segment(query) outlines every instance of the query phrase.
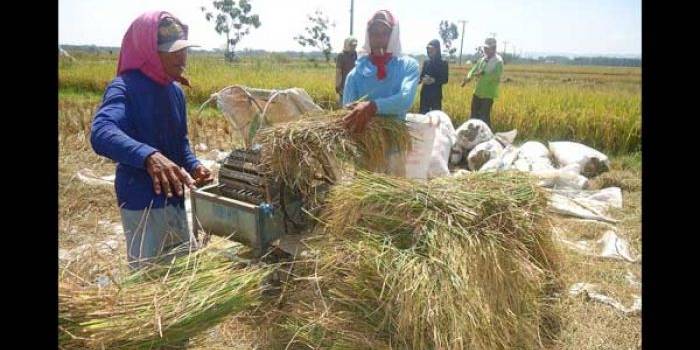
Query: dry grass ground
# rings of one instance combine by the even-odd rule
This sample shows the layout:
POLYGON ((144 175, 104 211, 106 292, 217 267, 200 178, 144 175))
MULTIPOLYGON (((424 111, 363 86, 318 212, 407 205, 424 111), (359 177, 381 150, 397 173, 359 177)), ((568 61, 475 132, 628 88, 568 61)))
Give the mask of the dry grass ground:
MULTIPOLYGON (((59 248, 68 249, 85 243, 122 238, 110 225, 119 224, 119 214, 113 189, 109 186, 93 187, 83 184, 75 176, 80 169, 89 168, 99 175, 111 175, 114 171, 114 163, 93 153, 89 143, 89 126, 98 98, 73 95, 61 97, 59 106, 59 248)), ((561 332, 552 349, 638 349, 641 341, 641 316, 626 316, 609 306, 587 300, 583 296, 573 297, 564 296, 556 307, 563 318, 561 332)), ((604 261, 564 249, 563 277, 568 286, 578 281, 599 284, 602 291, 627 305, 632 304, 632 296, 641 294, 640 286, 630 283, 626 277, 631 273, 641 282, 641 264, 616 261, 604 261)), ((601 187, 615 185, 623 188, 623 208, 610 214, 619 220, 618 235, 628 240, 635 252, 641 252, 641 161, 638 155, 614 157, 611 171, 592 182, 594 186, 601 187)), ((252 323, 263 321, 242 315, 227 320, 192 342, 191 349, 241 349, 262 348, 260 339, 265 338, 252 323)), ((229 148, 231 134, 227 122, 209 112, 199 117, 190 114, 190 135, 192 144, 205 143, 211 148, 229 148)), ((604 232, 600 225, 586 224, 572 220, 557 219, 553 224, 561 228, 564 236, 570 240, 594 240, 604 232)))

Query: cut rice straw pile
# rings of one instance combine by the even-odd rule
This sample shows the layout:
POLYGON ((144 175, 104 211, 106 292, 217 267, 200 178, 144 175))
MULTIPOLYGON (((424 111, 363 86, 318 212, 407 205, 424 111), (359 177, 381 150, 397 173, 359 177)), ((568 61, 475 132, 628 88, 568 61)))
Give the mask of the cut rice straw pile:
POLYGON ((189 338, 214 325, 224 317, 257 304, 263 280, 271 267, 249 267, 235 268, 233 263, 223 252, 230 254, 235 246, 223 239, 212 242, 204 248, 176 258, 171 263, 158 265, 135 272, 122 281, 115 282, 105 287, 87 286, 67 278, 59 282, 59 343, 62 348, 150 349, 169 344, 181 344, 189 338))
POLYGON ((290 348, 329 348, 496 349, 538 349, 557 332, 558 319, 552 310, 553 294, 561 288, 559 277, 559 256, 551 239, 545 215, 546 196, 529 175, 515 172, 479 173, 419 182, 359 171, 351 182, 335 186, 327 198, 318 234, 307 242, 318 259, 314 263, 297 266, 297 280, 289 286, 281 317, 275 322, 279 331, 279 342, 290 348))
POLYGON ((321 181, 334 185, 341 178, 345 163, 363 169, 374 171, 383 171, 388 161, 386 156, 392 152, 405 153, 410 147, 412 141, 405 122, 383 117, 372 118, 364 132, 351 134, 343 126, 341 117, 349 112, 341 110, 307 117, 301 120, 273 125, 258 132, 255 142, 262 145, 262 163, 269 175, 306 195, 312 193, 313 187, 321 181))

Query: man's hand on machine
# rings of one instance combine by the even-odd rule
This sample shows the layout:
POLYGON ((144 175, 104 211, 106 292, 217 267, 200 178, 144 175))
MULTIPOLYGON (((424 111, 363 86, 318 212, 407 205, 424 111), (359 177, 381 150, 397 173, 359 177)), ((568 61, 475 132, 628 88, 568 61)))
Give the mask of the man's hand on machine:
POLYGON ((159 196, 163 191, 169 199, 174 194, 181 197, 184 193, 183 186, 187 186, 191 189, 195 189, 195 181, 184 169, 173 162, 159 152, 155 152, 146 158, 145 164, 147 172, 151 176, 155 193, 159 196))
POLYGON ((195 187, 200 187, 207 184, 212 182, 214 179, 211 171, 201 164, 200 164, 192 171, 192 176, 195 182, 195 187))
POLYGON ((361 101, 363 102, 358 102, 351 105, 352 111, 348 115, 344 117, 343 122, 346 129, 353 133, 359 133, 363 132, 370 119, 376 114, 377 109, 376 104, 372 101, 361 101))

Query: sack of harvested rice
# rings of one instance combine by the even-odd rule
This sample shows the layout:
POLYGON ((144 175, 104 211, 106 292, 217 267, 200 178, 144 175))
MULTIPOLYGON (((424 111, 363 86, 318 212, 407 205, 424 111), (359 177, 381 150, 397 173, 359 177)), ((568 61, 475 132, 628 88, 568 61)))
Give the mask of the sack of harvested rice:
POLYGON ((580 190, 587 189, 589 185, 588 179, 585 177, 579 174, 580 169, 578 165, 574 164, 569 166, 558 169, 534 171, 531 173, 540 179, 538 185, 544 187, 556 189, 563 189, 580 190))
POLYGON ((456 135, 450 119, 444 112, 438 111, 434 111, 427 114, 407 114, 406 119, 409 131, 413 137, 412 147, 405 157, 405 177, 415 179, 429 179, 449 175, 448 163, 450 155, 450 150, 456 139, 456 135))
POLYGON ((494 138, 494 135, 492 131, 486 123, 478 119, 470 119, 464 123, 456 130, 457 136, 456 144, 462 149, 465 154, 479 144, 490 140, 494 138))
POLYGON ((497 140, 505 147, 509 145, 512 145, 517 135, 517 129, 513 129, 513 130, 506 132, 496 132, 493 137, 497 140))
POLYGON ((456 144, 451 147, 450 153, 449 164, 455 165, 461 163, 464 158, 464 152, 461 146, 460 146, 456 144))
POLYGON ((496 139, 492 139, 492 140, 485 142, 479 144, 472 149, 467 156, 468 168, 473 171, 478 171, 486 163, 491 159, 495 159, 503 152, 504 148, 496 139))
POLYGON ((542 143, 534 141, 528 141, 519 148, 518 156, 512 165, 519 171, 527 172, 549 170, 553 170, 554 166, 549 158, 549 151, 542 143))
POLYGON ((412 147, 407 153, 405 159, 405 177, 416 179, 427 179, 427 174, 430 163, 436 132, 434 131, 437 127, 430 118, 422 114, 407 113, 406 118, 409 131, 412 137, 412 147))
POLYGON ((589 178, 596 176, 609 170, 610 163, 608 157, 604 154, 588 146, 579 143, 566 141, 549 142, 549 148, 556 163, 561 167, 573 164, 578 164, 581 168, 581 174, 589 178))
POLYGON ((519 147, 512 145, 507 145, 504 149, 499 156, 486 162, 479 170, 483 172, 486 171, 502 171, 510 169, 518 155, 519 151, 519 147))
POLYGON ((435 110, 426 114, 432 121, 437 124, 430 162, 427 174, 428 179, 444 176, 448 176, 450 173, 448 166, 449 158, 451 154, 451 149, 456 141, 456 133, 450 118, 447 114, 441 111, 435 110))
POLYGON ((588 199, 598 201, 604 203, 609 207, 621 209, 623 204, 622 194, 622 190, 618 187, 608 187, 592 193, 588 197, 588 199))

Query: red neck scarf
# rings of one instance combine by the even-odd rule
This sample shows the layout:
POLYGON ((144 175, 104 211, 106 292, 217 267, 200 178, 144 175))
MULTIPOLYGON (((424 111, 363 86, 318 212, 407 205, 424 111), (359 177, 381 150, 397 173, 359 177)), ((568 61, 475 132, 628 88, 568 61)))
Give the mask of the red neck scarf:
POLYGON ((392 53, 387 52, 383 54, 385 55, 380 55, 372 54, 369 56, 371 61, 377 68, 377 79, 382 80, 386 77, 387 73, 386 69, 386 65, 392 57, 392 53))

